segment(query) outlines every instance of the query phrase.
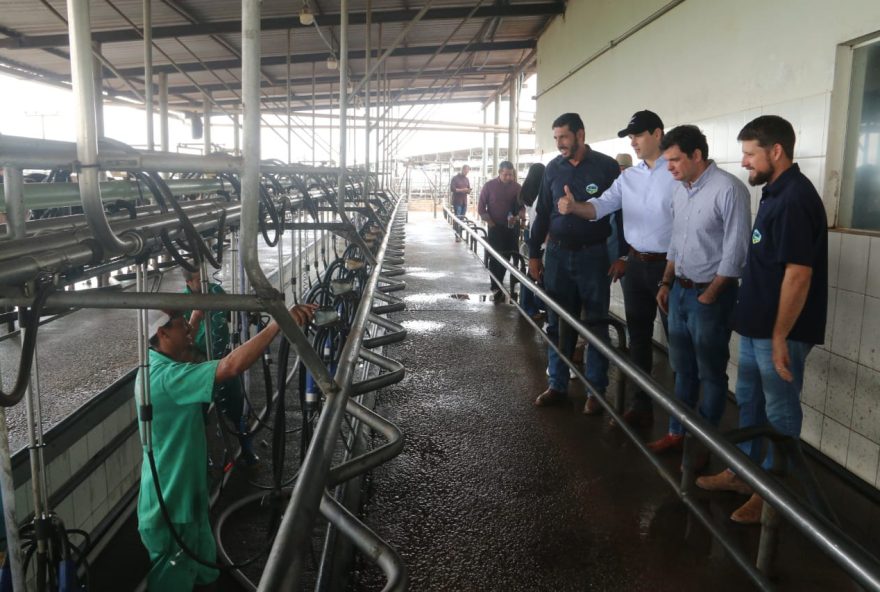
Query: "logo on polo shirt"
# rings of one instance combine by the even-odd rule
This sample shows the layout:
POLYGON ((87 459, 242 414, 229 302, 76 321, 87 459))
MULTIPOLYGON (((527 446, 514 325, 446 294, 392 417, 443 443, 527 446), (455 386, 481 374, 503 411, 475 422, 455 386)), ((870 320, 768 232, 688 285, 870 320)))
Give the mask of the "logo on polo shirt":
POLYGON ((598 190, 598 186, 594 183, 592 183, 588 185, 587 184, 586 189, 587 193, 591 195, 595 194, 598 190))
POLYGON ((752 243, 755 244, 759 244, 762 239, 762 235, 760 231, 756 228, 753 232, 752 237, 752 243))

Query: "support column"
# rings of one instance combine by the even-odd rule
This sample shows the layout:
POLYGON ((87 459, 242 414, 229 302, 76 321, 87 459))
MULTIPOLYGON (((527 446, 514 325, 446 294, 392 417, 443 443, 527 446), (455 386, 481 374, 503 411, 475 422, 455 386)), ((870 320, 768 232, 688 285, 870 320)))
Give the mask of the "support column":
POLYGON ((340 9, 339 50, 340 55, 339 64, 339 129, 340 133, 339 146, 339 165, 340 169, 338 181, 337 202, 340 215, 344 217, 345 200, 344 200, 346 180, 347 153, 347 119, 348 97, 348 20, 349 0, 341 0, 340 9))
POLYGON ((286 136, 287 148, 287 163, 292 163, 291 119, 291 52, 292 48, 291 41, 291 29, 287 28, 287 35, 286 70, 286 120, 287 132, 286 136))
POLYGON ((160 144, 161 151, 168 152, 170 144, 169 133, 168 104, 168 88, 167 73, 161 71, 158 76, 159 86, 160 144))
MULTIPOLYGON (((487 144, 488 142, 486 128, 484 127, 482 134, 482 152, 481 175, 481 179, 483 186, 488 180, 488 172, 487 168, 488 164, 488 156, 487 152, 488 148, 487 144)), ((483 118, 483 125, 486 126, 488 117, 487 108, 485 105, 482 110, 483 118)))
MULTIPOLYGON (((370 194, 370 142, 371 132, 370 128, 371 122, 371 85, 372 76, 368 76, 365 85, 365 141, 364 169, 365 171, 363 193, 363 197, 366 202, 370 194)), ((372 28, 372 0, 367 0, 366 7, 365 62, 365 70, 369 71, 371 62, 372 28)))
MULTIPOLYGON (((95 106, 95 116, 97 135, 99 139, 105 137, 104 128, 103 97, 103 65, 97 57, 94 57, 93 60, 95 96, 96 97, 95 106)), ((93 43, 95 51, 99 54, 101 53, 101 43, 93 43)), ((103 178, 103 173, 100 174, 103 178)))
POLYGON ((3 167, 4 181, 3 185, 6 211, 6 239, 17 239, 25 237, 26 209, 24 205, 23 186, 24 186, 22 169, 10 166, 3 167))
POLYGON ((144 99, 146 118, 146 128, 147 150, 153 151, 155 147, 154 136, 153 107, 153 74, 152 51, 152 21, 151 0, 143 0, 143 30, 144 52, 144 99))
POLYGON ((203 153, 206 155, 210 154, 212 150, 211 133, 211 123, 210 125, 211 112, 210 93, 205 91, 202 93, 203 97, 203 153))
POLYGON ((233 115, 234 139, 234 152, 235 156, 241 156, 240 126, 240 119, 237 113, 233 115))
POLYGON ((508 159, 514 166, 515 171, 518 163, 518 121, 519 77, 519 73, 513 73, 511 77, 509 99, 509 116, 508 159))
MULTIPOLYGON (((497 174, 499 160, 499 134, 496 128, 493 136, 494 140, 493 151, 493 170, 492 168, 493 175, 497 174)), ((500 95, 495 97, 494 108, 494 123, 496 126, 500 125, 500 95)))

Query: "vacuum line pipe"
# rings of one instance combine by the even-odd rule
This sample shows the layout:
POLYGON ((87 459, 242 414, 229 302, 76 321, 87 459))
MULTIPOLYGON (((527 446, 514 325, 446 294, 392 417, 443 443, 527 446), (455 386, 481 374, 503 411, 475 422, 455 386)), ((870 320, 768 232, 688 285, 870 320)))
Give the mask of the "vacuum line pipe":
POLYGON ((134 237, 129 236, 123 241, 113 233, 108 224, 101 199, 99 181, 97 119, 91 41, 89 0, 67 0, 71 57, 72 83, 77 115, 77 169, 82 205, 93 232, 103 249, 109 254, 135 254, 142 247, 134 237))

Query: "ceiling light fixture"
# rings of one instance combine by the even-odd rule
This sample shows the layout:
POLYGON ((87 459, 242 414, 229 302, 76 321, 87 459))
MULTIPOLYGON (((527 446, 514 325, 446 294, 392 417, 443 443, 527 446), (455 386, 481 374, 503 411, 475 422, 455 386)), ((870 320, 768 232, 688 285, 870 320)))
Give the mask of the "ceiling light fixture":
POLYGON ((338 62, 335 56, 334 55, 330 55, 327 59, 326 64, 328 69, 332 70, 336 70, 338 67, 338 62))
POLYGON ((312 10, 309 5, 308 0, 305 0, 303 4, 302 8, 299 14, 299 20, 302 26, 309 26, 313 24, 315 19, 314 14, 312 10))

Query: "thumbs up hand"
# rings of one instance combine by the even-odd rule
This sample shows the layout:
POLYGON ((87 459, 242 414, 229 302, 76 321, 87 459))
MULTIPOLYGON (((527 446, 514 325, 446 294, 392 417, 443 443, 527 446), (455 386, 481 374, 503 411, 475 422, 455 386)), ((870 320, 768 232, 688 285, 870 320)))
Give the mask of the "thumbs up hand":
POLYGON ((564 187, 564 195, 560 197, 557 203, 557 207, 560 214, 566 215, 574 212, 575 203, 574 197, 567 184, 564 187))

